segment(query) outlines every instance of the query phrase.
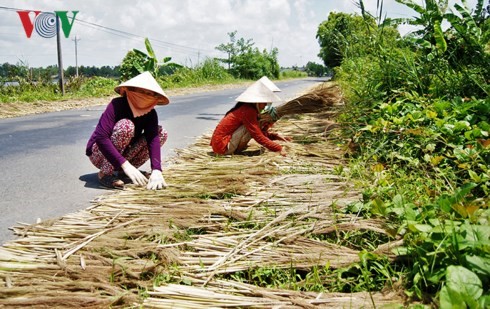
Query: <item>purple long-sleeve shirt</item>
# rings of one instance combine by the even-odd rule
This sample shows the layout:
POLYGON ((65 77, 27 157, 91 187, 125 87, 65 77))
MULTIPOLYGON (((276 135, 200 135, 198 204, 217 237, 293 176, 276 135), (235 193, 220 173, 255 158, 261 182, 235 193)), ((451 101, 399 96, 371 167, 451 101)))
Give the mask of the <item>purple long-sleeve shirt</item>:
POLYGON ((118 97, 111 101, 101 116, 95 130, 88 141, 86 148, 86 155, 89 156, 92 154, 92 147, 96 142, 100 151, 117 171, 126 160, 118 151, 110 140, 115 124, 122 119, 129 119, 135 124, 135 134, 131 142, 132 143, 144 135, 147 142, 150 157, 151 169, 161 170, 161 157, 160 140, 158 134, 158 116, 156 110, 152 109, 149 113, 139 117, 134 117, 126 98, 127 97, 118 97))

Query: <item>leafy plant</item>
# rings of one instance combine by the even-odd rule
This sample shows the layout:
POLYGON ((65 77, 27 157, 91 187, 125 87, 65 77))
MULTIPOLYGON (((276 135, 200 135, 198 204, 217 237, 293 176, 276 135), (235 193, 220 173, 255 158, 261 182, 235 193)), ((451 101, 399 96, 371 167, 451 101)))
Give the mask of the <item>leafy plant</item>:
MULTIPOLYGON (((488 210, 490 181, 488 164, 490 160, 489 123, 490 102, 488 98, 490 61, 485 50, 489 31, 486 27, 486 13, 480 0, 472 14, 464 5, 454 5, 456 12, 448 11, 448 1, 427 0, 422 3, 408 0, 396 0, 419 13, 415 18, 402 21, 419 27, 411 36, 401 39, 391 48, 386 48, 380 29, 401 20, 378 22, 377 28, 370 29, 371 41, 364 46, 356 45, 357 39, 344 38, 344 45, 356 50, 343 51, 340 65, 335 70, 335 78, 342 84, 348 103, 346 111, 340 118, 352 145, 351 177, 357 177, 363 188, 363 199, 347 207, 349 211, 370 217, 380 217, 398 225, 394 229, 404 240, 404 247, 397 250, 401 261, 406 261, 411 267, 394 266, 404 271, 406 293, 416 299, 439 302, 440 307, 455 306, 482 308, 488 305, 489 294, 488 263, 490 256, 489 243, 490 235, 488 210), (472 281, 473 285, 461 290, 456 281, 467 282, 472 281), (442 31, 442 23, 448 21, 451 27, 442 31)), ((367 288, 370 283, 367 279, 365 262, 360 269, 367 288)), ((363 12, 367 24, 373 20, 372 16, 363 12)), ((382 1, 377 2, 381 13, 382 1)), ((370 272, 376 277, 381 275, 370 272)))
POLYGON ((172 57, 164 57, 160 62, 158 59, 148 38, 145 38, 146 53, 138 49, 134 49, 128 52, 122 62, 120 70, 122 79, 125 80, 129 79, 145 71, 149 71, 155 78, 162 72, 168 74, 183 66, 170 62, 172 57))
POLYGON ((448 307, 473 308, 487 308, 490 304, 490 297, 481 298, 483 293, 482 282, 475 274, 464 267, 460 266, 450 266, 447 268, 446 281, 446 285, 441 289, 440 296, 440 304, 442 308, 448 307))
POLYGON ((159 80, 164 88, 197 86, 230 82, 234 82, 235 80, 218 62, 217 60, 207 58, 198 66, 194 68, 190 68, 184 67, 176 69, 177 70, 170 75, 159 76, 159 80))

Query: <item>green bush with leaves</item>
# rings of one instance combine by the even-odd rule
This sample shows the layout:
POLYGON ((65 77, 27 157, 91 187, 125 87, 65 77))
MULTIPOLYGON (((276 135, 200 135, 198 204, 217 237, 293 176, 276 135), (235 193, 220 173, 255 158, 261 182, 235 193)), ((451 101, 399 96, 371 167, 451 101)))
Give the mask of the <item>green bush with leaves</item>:
POLYGON ((171 57, 164 57, 160 62, 158 59, 148 38, 145 38, 145 46, 147 51, 146 53, 138 49, 130 50, 123 59, 120 67, 121 79, 124 81, 146 71, 150 72, 154 77, 158 77, 161 73, 166 74, 171 74, 177 69, 182 67, 181 65, 171 62, 171 57))
POLYGON ((201 64, 194 68, 183 67, 178 69, 172 74, 159 77, 159 82, 164 88, 187 87, 192 87, 210 84, 216 84, 220 83, 233 82, 235 79, 228 73, 226 69, 222 67, 218 60, 208 58, 201 64))
MULTIPOLYGON (((457 4, 450 10, 446 1, 426 0, 422 3, 409 0, 396 0, 419 13, 414 18, 402 20, 381 20, 365 12, 363 2, 359 1, 364 21, 364 30, 352 26, 351 33, 364 33, 371 38, 362 47, 357 37, 343 35, 339 65, 335 69, 335 78, 342 86, 348 101, 346 111, 339 117, 355 151, 352 158, 351 175, 361 179, 364 187, 362 200, 349 206, 349 210, 369 216, 383 217, 398 225, 398 235, 404 239, 404 246, 397 251, 401 261, 409 264, 404 273, 406 293, 415 299, 438 302, 441 307, 485 308, 490 306, 490 211, 488 207, 490 203, 490 101, 489 97, 490 57, 487 48, 489 34, 488 15, 483 6, 483 0, 479 0, 474 11, 457 4), (397 36, 383 34, 383 29, 389 25, 390 29, 400 21, 419 26, 418 30, 408 37, 398 39, 392 48, 386 48, 385 42, 397 36), (446 22, 451 26, 443 32, 441 25, 446 22), (373 20, 378 24, 373 28, 373 20)), ((375 15, 382 16, 382 0, 375 15)), ((334 23, 325 22, 318 33, 334 23)), ((341 17, 348 20, 359 17, 341 17)))
POLYGON ((114 88, 119 84, 117 80, 101 77, 92 77, 85 80, 80 87, 79 90, 80 95, 88 97, 110 95, 115 95, 114 88))
POLYGON ((305 69, 306 73, 307 71, 308 76, 315 76, 320 77, 324 76, 329 73, 330 73, 330 69, 324 66, 325 65, 318 64, 310 61, 306 64, 305 69))
POLYGON ((298 78, 306 77, 309 75, 305 72, 292 69, 288 69, 286 70, 282 70, 279 75, 279 79, 298 78))

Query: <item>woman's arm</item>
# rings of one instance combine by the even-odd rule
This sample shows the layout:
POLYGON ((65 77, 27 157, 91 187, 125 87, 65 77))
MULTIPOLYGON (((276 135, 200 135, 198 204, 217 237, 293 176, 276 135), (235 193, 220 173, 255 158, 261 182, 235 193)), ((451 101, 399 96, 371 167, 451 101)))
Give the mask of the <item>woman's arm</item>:
POLYGON ((151 168, 153 170, 157 170, 162 171, 161 156, 161 150, 160 139, 158 131, 158 116, 155 110, 152 110, 146 117, 147 117, 144 129, 144 134, 147 142, 150 160, 151 168))
POLYGON ((260 126, 259 122, 257 118, 258 114, 256 110, 252 108, 248 108, 243 110, 241 117, 244 125, 250 133, 251 137, 255 140, 261 145, 274 152, 279 152, 282 150, 282 146, 279 144, 274 142, 269 138, 265 135, 260 126))
POLYGON ((114 127, 116 123, 116 119, 114 107, 114 102, 111 102, 101 116, 98 123, 94 133, 95 141, 98 145, 99 149, 104 156, 111 164, 115 169, 119 169, 120 167, 126 160, 119 152, 115 147, 111 140, 111 136, 113 132, 114 127))

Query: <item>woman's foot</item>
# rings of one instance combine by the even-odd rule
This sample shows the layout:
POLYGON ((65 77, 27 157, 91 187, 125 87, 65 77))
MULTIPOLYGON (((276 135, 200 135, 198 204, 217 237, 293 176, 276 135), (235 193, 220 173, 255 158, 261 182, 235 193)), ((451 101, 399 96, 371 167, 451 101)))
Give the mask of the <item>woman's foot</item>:
POLYGON ((103 186, 107 188, 114 189, 124 189, 124 182, 120 179, 114 176, 113 174, 109 175, 104 174, 100 171, 98 174, 99 183, 103 186))

